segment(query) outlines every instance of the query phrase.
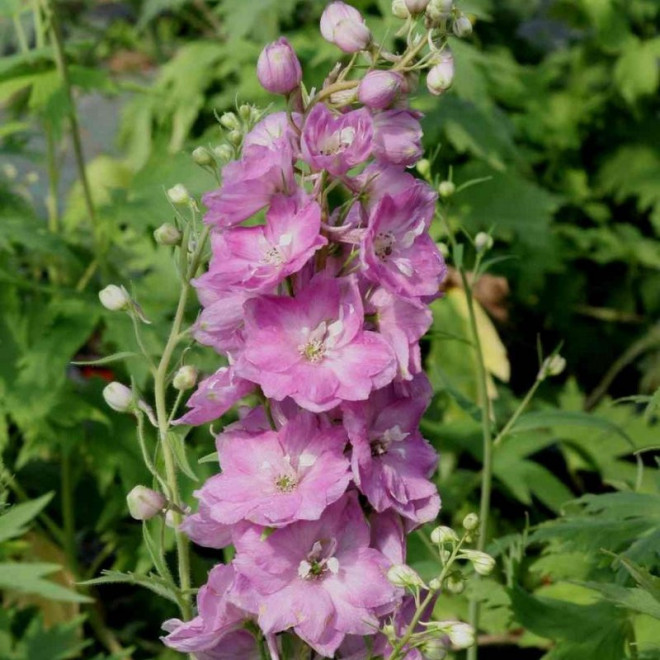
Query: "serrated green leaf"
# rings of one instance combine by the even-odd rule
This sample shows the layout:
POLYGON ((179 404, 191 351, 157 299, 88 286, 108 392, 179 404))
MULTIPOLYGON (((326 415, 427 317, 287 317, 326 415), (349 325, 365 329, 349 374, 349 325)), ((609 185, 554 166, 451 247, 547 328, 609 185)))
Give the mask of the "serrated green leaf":
POLYGON ((0 542, 23 535, 28 529, 27 524, 39 514, 53 497, 53 493, 48 493, 34 500, 13 506, 5 513, 0 516, 0 542))
POLYGON ((187 456, 185 442, 185 435, 190 429, 182 429, 168 432, 167 438, 171 448, 178 467, 184 474, 194 481, 198 481, 198 478, 191 466, 187 456))
POLYGON ((651 596, 648 592, 643 589, 637 588, 627 588, 616 584, 587 581, 589 582, 580 582, 581 585, 598 592, 606 598, 604 599, 620 607, 651 616, 660 620, 660 603, 651 596))
POLYGON ((50 600, 81 603, 92 602, 90 598, 43 578, 62 569, 58 564, 35 563, 24 563, 2 562, 0 566, 0 589, 4 589, 37 595, 50 600))
POLYGON ((155 575, 139 575, 131 573, 124 573, 119 571, 105 570, 100 577, 78 583, 84 586, 96 586, 106 584, 110 584, 125 583, 140 586, 149 590, 156 594, 177 604, 179 603, 178 596, 161 578, 155 575))

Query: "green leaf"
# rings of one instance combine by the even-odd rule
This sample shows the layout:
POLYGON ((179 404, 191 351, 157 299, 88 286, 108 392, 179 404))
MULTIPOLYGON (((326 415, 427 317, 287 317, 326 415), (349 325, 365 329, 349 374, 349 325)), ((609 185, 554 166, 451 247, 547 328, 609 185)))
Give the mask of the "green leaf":
POLYGON ((614 69, 614 79, 622 95, 628 103, 633 103, 640 97, 653 95, 658 88, 660 80, 660 73, 658 67, 658 47, 660 39, 646 41, 636 40, 628 44, 626 48, 618 59, 614 69))
POLYGON ((162 597, 179 604, 178 596, 163 579, 153 574, 145 575, 141 575, 110 570, 104 570, 101 577, 96 578, 79 583, 84 586, 95 586, 107 584, 111 584, 124 583, 143 587, 162 597))
POLYGON ((53 497, 53 493, 48 493, 36 499, 25 503, 12 506, 7 512, 0 516, 0 542, 23 535, 28 529, 27 524, 39 514, 53 497))
POLYGON ((651 596, 646 590, 638 588, 627 588, 616 584, 596 582, 580 582, 581 585, 598 592, 608 601, 620 607, 651 616, 660 620, 660 603, 651 596))
POLYGON ((74 361, 70 364, 79 365, 103 365, 112 363, 133 357, 144 357, 139 353, 128 351, 120 352, 98 359, 86 361, 74 361))
POLYGON ((156 534, 162 535, 163 529, 162 530, 163 521, 156 517, 153 521, 143 521, 142 527, 145 544, 150 555, 154 566, 162 578, 171 584, 175 584, 166 562, 163 554, 162 541, 157 540, 152 534, 149 526, 153 526, 161 528, 156 530, 156 534))
POLYGON ((185 435, 190 431, 189 427, 168 432, 167 439, 173 452, 174 457, 178 467, 184 474, 194 481, 198 481, 199 479, 193 470, 187 457, 185 442, 185 435))
POLYGON ((58 564, 36 563, 25 563, 3 562, 0 566, 0 589, 15 591, 37 595, 52 600, 58 601, 83 603, 92 602, 92 599, 43 578, 62 569, 58 564))

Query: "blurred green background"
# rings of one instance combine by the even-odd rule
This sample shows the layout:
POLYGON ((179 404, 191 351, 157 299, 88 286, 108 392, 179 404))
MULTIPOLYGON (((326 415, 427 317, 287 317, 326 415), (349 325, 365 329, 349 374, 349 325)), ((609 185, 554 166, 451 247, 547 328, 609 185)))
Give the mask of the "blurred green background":
MULTIPOLYGON (((491 551, 499 556, 498 574, 474 586, 485 607, 482 657, 576 659, 660 658, 660 500, 658 476, 660 353, 660 5, 657 0, 465 0, 457 4, 475 23, 471 40, 450 42, 457 66, 454 87, 440 98, 428 96, 422 82, 412 104, 424 112, 425 139, 434 175, 460 183, 485 178, 452 199, 449 222, 469 233, 492 231, 497 260, 477 288, 497 422, 506 421, 537 376, 539 344, 548 355, 560 342, 569 367, 560 377, 543 384, 528 416, 496 454, 491 551)), ((109 585, 75 595, 71 585, 106 568, 145 575, 151 568, 139 524, 128 518, 124 497, 136 483, 148 483, 131 419, 109 412, 100 394, 108 380, 129 381, 129 373, 148 394, 147 370, 130 360, 91 367, 70 364, 135 348, 131 320, 101 308, 96 292, 110 282, 132 289, 152 324, 146 337, 149 350, 161 351, 180 289, 170 252, 154 243, 152 231, 174 215, 163 191, 180 182, 196 195, 215 187, 214 178, 191 161, 194 146, 216 147, 225 137, 214 115, 246 102, 278 106, 258 85, 254 65, 264 43, 286 33, 301 58, 307 87, 319 86, 341 53, 320 38, 317 23, 325 2, 308 0, 232 0, 60 1, 56 3, 73 97, 69 100, 49 31, 52 2, 2 0, 0 7, 0 436, 3 505, 23 503, 0 518, 0 581, 5 606, 0 613, 0 659, 124 658, 172 658, 157 641, 161 621, 176 614, 174 605, 135 585, 109 585), (76 167, 71 128, 72 109, 76 112, 92 195, 86 200, 76 167)), ((442 521, 454 523, 477 505, 481 456, 474 359, 460 338, 468 334, 461 289, 451 277, 446 298, 434 304, 435 325, 423 348, 436 395, 422 429, 442 454, 438 483, 444 501, 442 521)), ((376 37, 392 46, 396 29, 388 1, 356 0, 376 37)), ((196 461, 214 450, 208 429, 198 429, 186 440, 186 450, 200 480, 213 472, 213 465, 196 461)), ((412 538, 409 559, 421 572, 432 575, 434 563, 420 538, 412 538)), ((197 585, 222 554, 195 548, 194 572, 197 585)), ((466 595, 440 599, 438 615, 466 617, 466 595)), ((219 364, 213 353, 196 348, 191 360, 208 373, 219 364)), ((184 476, 183 487, 190 494, 197 484, 184 476)))

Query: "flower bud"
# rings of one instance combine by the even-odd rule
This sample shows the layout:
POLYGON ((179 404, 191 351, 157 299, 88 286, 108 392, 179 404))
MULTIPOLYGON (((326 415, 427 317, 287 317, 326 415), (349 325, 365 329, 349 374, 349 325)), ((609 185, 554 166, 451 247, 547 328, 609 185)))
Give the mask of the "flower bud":
POLYGON ((441 197, 447 198, 454 194, 456 187, 452 181, 446 180, 440 183, 438 187, 438 191, 441 197))
POLYGON ((392 0, 392 13, 396 18, 405 19, 409 17, 410 13, 407 8, 405 0, 392 0))
POLYGON ((215 147, 213 150, 214 155, 223 163, 226 163, 233 159, 234 155, 234 149, 230 145, 226 144, 222 144, 215 147))
POLYGON ((476 572, 480 575, 485 576, 490 574, 493 570, 495 566, 495 559, 486 553, 476 550, 464 550, 460 555, 462 558, 467 559, 471 562, 476 572))
POLYGON ((451 543, 458 542, 458 537, 454 530, 449 527, 445 526, 439 526, 432 530, 430 537, 432 542, 437 545, 441 545, 445 543, 451 543))
POLYGON ((429 3, 429 0, 404 0, 406 7, 412 16, 413 15, 418 14, 424 12, 426 8, 429 3))
POLYGON ((192 200, 187 190, 183 184, 177 184, 171 188, 167 191, 167 195, 169 199, 173 204, 178 205, 184 205, 188 204, 192 200))
POLYGON ((193 150, 192 155, 193 161, 200 166, 205 167, 213 165, 214 163, 213 157, 205 147, 199 146, 193 150))
POLYGON ((229 130, 238 130, 241 128, 241 124, 238 118, 235 113, 231 112, 226 112, 221 115, 219 120, 221 125, 225 128, 229 130))
POLYGON ((131 389, 120 383, 115 381, 110 383, 104 388, 102 393, 105 401, 112 409, 118 412, 129 412, 133 405, 133 394, 131 389))
POLYGON ((323 12, 320 23, 320 29, 323 37, 328 41, 336 45, 345 52, 351 53, 358 52, 366 48, 371 41, 371 33, 359 11, 338 0, 329 4, 323 12))
POLYGON ((173 224, 168 223, 164 223, 155 230, 153 234, 155 240, 159 245, 172 246, 177 245, 181 242, 182 234, 173 224))
POLYGON ((466 15, 462 14, 453 21, 452 29, 456 37, 463 38, 468 36, 473 32, 472 23, 466 15))
POLYGON ((537 376, 537 380, 543 380, 548 377, 553 377, 562 373, 566 366, 566 360, 560 355, 554 355, 544 360, 537 376))
POLYGON ((377 70, 368 72, 360 83, 358 89, 358 100, 364 105, 371 109, 385 109, 394 101, 404 83, 403 76, 399 73, 391 71, 377 70))
POLYGON ((395 564, 388 570, 387 577, 390 582, 395 586, 400 587, 424 587, 424 582, 416 571, 409 566, 404 564, 395 564))
POLYGON ((392 640, 396 639, 396 631, 392 622, 383 624, 381 628, 381 632, 388 640, 392 640))
POLYGON ((447 655, 447 650, 445 645, 441 639, 434 638, 424 642, 420 648, 424 659, 427 660, 444 660, 447 655))
POLYGON ((476 251, 482 253, 492 248, 494 242, 492 236, 484 232, 479 232, 475 237, 474 242, 476 251))
POLYGON ((425 158, 421 158, 416 164, 416 168, 418 173, 424 178, 428 180, 430 178, 431 170, 431 165, 429 160, 425 158))
POLYGON ((444 629, 453 646, 457 649, 463 649, 468 648, 474 644, 475 638, 474 629, 468 624, 460 622, 455 622, 444 629))
POLYGON ((477 514, 473 513, 469 513, 464 517, 462 524, 465 530, 470 531, 476 530, 479 525, 479 518, 477 514))
POLYGON ((101 304, 107 309, 111 311, 126 311, 131 305, 131 299, 128 293, 124 287, 111 284, 102 289, 98 294, 101 304))
POLYGON ((430 0, 430 1, 426 9, 426 16, 431 23, 437 23, 448 18, 452 10, 453 4, 453 0, 430 0))
POLYGON ((257 74, 260 84, 268 91, 275 94, 288 94, 298 87, 302 79, 302 71, 300 63, 288 40, 284 37, 266 46, 260 54, 257 65, 257 74))
POLYGON ((246 123, 250 123, 252 115, 252 107, 248 104, 243 104, 238 108, 238 113, 241 119, 246 123))
POLYGON ((130 515, 137 520, 148 520, 159 514, 165 506, 166 501, 162 494, 144 486, 138 485, 133 488, 127 495, 127 502, 130 515))
POLYGON ((441 581, 438 578, 434 578, 429 581, 429 589, 433 591, 437 591, 441 589, 442 585, 441 581))
POLYGON ((198 373, 196 369, 189 365, 184 365, 175 373, 172 384, 174 388, 181 391, 190 389, 196 385, 198 373))
POLYGON ((448 246, 443 242, 439 242, 435 244, 438 249, 438 250, 444 259, 447 259, 450 253, 448 246))
POLYGON ((460 573, 452 573, 446 578, 445 582, 445 586, 448 591, 453 594, 457 595, 463 592, 465 588, 465 583, 460 573))
POLYGON ((439 95, 445 92, 452 84, 454 76, 454 59, 451 52, 444 52, 439 57, 437 63, 434 64, 428 72, 426 80, 429 91, 435 95, 439 95))
POLYGON ((239 146, 243 138, 243 133, 239 130, 233 130, 228 133, 227 138, 230 143, 235 146, 239 146))

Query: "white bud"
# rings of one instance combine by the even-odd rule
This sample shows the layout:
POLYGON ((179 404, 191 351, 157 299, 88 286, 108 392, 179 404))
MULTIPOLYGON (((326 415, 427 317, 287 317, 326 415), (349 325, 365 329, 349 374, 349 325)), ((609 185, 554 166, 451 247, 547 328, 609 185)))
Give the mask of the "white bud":
POLYGON ((445 586, 448 591, 453 594, 459 594, 463 592, 465 588, 465 583, 460 573, 453 573, 447 577, 445 582, 445 586))
POLYGON ((472 23, 466 15, 462 14, 457 17, 453 23, 452 28, 455 35, 459 38, 463 38, 468 36, 473 32, 472 23))
POLYGON ((181 391, 190 389, 196 385, 198 373, 196 369, 189 365, 184 365, 175 373, 172 384, 174 388, 181 391))
POLYGON ((160 245, 172 246, 177 245, 181 242, 182 234, 173 224, 168 223, 164 223, 155 230, 153 235, 156 242, 160 245))
POLYGON ((127 495, 127 502, 130 515, 137 520, 147 520, 159 514, 165 506, 166 501, 162 494, 144 486, 138 485, 133 488, 127 495))
POLYGON ((541 366, 541 367, 537 376, 537 380, 543 380, 548 377, 553 377, 562 373, 567 365, 566 360, 560 355, 555 355, 545 359, 541 366))
POLYGON ((441 589, 442 587, 442 583, 438 578, 434 578, 429 581, 429 589, 433 591, 437 591, 441 589))
POLYGON ((464 517, 462 524, 465 530, 472 531, 476 529, 479 525, 479 518, 477 514, 473 513, 469 513, 464 517))
POLYGON ((199 146, 192 151, 192 157, 195 163, 203 167, 213 165, 214 163, 213 158, 209 152, 205 147, 199 146))
POLYGON ((476 550, 465 550, 460 554, 461 558, 469 560, 478 574, 484 576, 489 575, 493 570, 495 566, 495 559, 486 553, 476 550))
POLYGON ((446 20, 449 16, 453 7, 453 0, 430 0, 430 1, 426 9, 426 16, 431 23, 438 23, 442 20, 446 20))
POLYGON ((494 243, 493 239, 491 235, 484 232, 479 232, 475 237, 474 242, 475 248, 479 253, 485 252, 491 249, 494 243))
POLYGON ((435 639, 431 639, 423 643, 420 649, 425 660, 444 660, 447 655, 447 650, 445 645, 442 640, 437 638, 435 639))
POLYGON ((429 3, 429 0, 404 0, 406 8, 407 8, 411 15, 418 14, 424 12, 426 8, 429 3))
POLYGON ((429 179, 431 171, 431 165, 429 160, 425 158, 421 158, 416 164, 416 168, 419 174, 425 179, 429 179))
POLYGON ((101 304, 107 309, 111 311, 126 311, 131 305, 131 299, 128 293, 124 287, 111 284, 102 289, 98 294, 101 304))
POLYGON ((234 149, 230 145, 226 144, 222 144, 213 148, 214 155, 223 163, 228 162, 233 159, 234 155, 234 149))
POLYGON ((400 587, 424 587, 424 582, 416 571, 407 565, 403 564, 396 564, 389 569, 387 575, 388 580, 395 586, 400 587))
POLYGON ((235 146, 239 146, 242 140, 243 136, 242 132, 239 130, 233 130, 228 133, 227 138, 230 143, 235 146))
POLYGON ((448 257, 450 252, 448 247, 445 243, 441 242, 437 242, 436 246, 441 254, 445 259, 448 257))
POLYGON ((251 120, 253 107, 248 104, 242 104, 239 108, 238 113, 240 117, 244 122, 249 123, 251 120))
POLYGON ((401 19, 405 19, 409 17, 410 13, 407 8, 405 0, 392 0, 392 14, 396 17, 401 19))
POLYGON ((460 622, 455 622, 446 627, 445 631, 449 638, 453 646, 457 649, 465 649, 475 644, 475 638, 474 629, 469 624, 460 622))
POLYGON ((120 383, 115 381, 110 383, 104 388, 102 393, 107 405, 117 412, 129 412, 133 405, 133 394, 131 389, 120 383))
POLYGON ((441 182, 438 187, 438 191, 441 197, 447 198, 454 194, 456 187, 452 181, 447 180, 441 182))
POLYGON ((188 204, 192 200, 187 190, 183 184, 176 184, 166 192, 169 199, 173 204, 178 205, 184 205, 188 204))
POLYGON ((231 112, 225 112, 220 118, 221 125, 229 130, 240 130, 241 124, 238 118, 235 113, 231 112))
POLYGON ((445 526, 439 526, 433 529, 430 536, 431 540, 434 544, 441 545, 447 543, 454 543, 459 541, 458 537, 454 530, 449 527, 445 526))

